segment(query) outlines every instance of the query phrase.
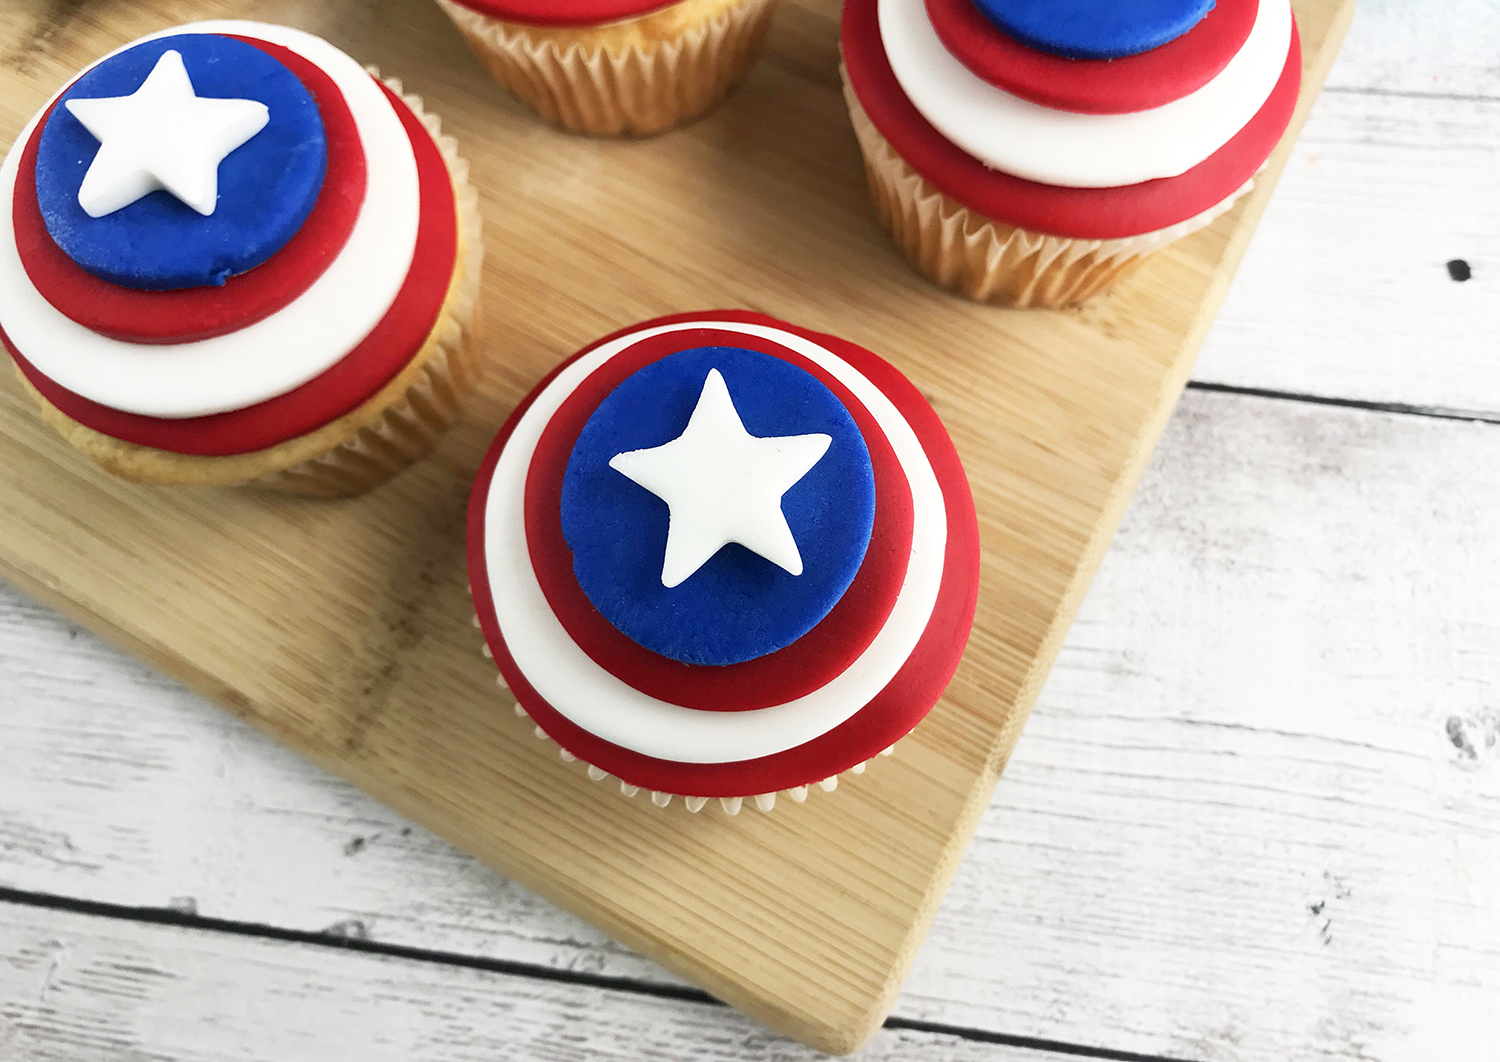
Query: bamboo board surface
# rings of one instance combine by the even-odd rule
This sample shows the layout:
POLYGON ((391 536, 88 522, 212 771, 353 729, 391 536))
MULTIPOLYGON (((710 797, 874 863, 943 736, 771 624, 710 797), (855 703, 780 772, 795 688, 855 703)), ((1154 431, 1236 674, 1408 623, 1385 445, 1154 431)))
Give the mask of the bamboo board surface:
MULTIPOLYGON (((890 1005, 1177 395, 1287 152, 1284 143, 1255 193, 1212 228, 1168 250, 1115 294, 1068 313, 1007 312, 950 299, 913 276, 874 223, 837 85, 836 4, 826 0, 784 3, 764 61, 727 105, 698 125, 648 142, 620 143, 569 138, 536 123, 485 78, 439 11, 423 0, 342 0, 312 8, 288 2, 86 0, 52 5, 12 2, 0 48, 0 139, 7 141, 64 77, 100 53, 143 33, 191 18, 238 16, 293 23, 320 33, 424 95, 473 163, 487 225, 486 299, 488 378, 467 417, 434 458, 366 499, 328 504, 238 491, 168 492, 116 483, 92 468, 41 426, 8 373, 0 384, 0 574, 143 657, 514 878, 778 1029, 825 1050, 849 1051, 872 1033, 890 1005), (651 315, 713 306, 744 306, 848 337, 885 355, 919 384, 950 428, 973 482, 985 555, 979 617, 966 659, 942 704, 894 756, 804 804, 732 819, 628 801, 559 762, 497 692, 469 620, 461 529, 471 472, 508 409, 552 365, 597 335, 651 315)), ((1353 12, 1350 0, 1298 2, 1307 78, 1297 129, 1353 12)))

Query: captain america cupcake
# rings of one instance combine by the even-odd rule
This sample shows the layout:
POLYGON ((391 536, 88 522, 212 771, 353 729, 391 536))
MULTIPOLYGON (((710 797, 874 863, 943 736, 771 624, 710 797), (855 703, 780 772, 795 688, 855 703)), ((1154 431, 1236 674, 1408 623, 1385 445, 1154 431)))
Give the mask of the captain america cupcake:
POLYGON ((118 477, 162 485, 254 485, 316 495, 354 494, 382 482, 428 451, 458 413, 478 370, 473 327, 482 250, 475 196, 451 138, 397 82, 383 82, 329 43, 296 29, 250 22, 195 23, 142 38, 97 61, 61 90, 25 128, 0 167, 0 188, 11 207, 0 212, 0 336, 45 420, 84 455, 118 477))
POLYGON ((604 338, 563 363, 520 404, 497 437, 478 473, 469 511, 468 556, 477 623, 521 714, 596 781, 611 779, 629 797, 645 791, 659 808, 679 798, 691 813, 715 798, 732 815, 747 801, 769 811, 781 793, 797 803, 896 746, 932 709, 957 667, 975 616, 979 558, 977 523, 968 481, 941 422, 921 394, 888 363, 854 344, 750 312, 721 311, 661 318, 604 338))
POLYGON ((1134 271, 1149 254, 1211 223, 1247 192, 1290 122, 1300 88, 1302 51, 1288 0, 846 0, 842 24, 845 93, 879 217, 919 273, 972 299, 1019 306, 1059 306, 1082 301, 1134 271))

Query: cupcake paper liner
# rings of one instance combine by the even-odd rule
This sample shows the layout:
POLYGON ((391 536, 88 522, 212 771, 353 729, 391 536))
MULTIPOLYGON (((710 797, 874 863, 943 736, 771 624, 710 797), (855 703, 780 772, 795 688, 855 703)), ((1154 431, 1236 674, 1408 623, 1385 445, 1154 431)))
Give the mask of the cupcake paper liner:
MULTIPOLYGON (((838 786, 839 778, 837 774, 802 785, 767 793, 730 797, 706 797, 649 790, 633 785, 582 759, 557 744, 560 759, 566 763, 583 765, 590 780, 596 782, 615 781, 622 797, 633 798, 646 791, 652 807, 664 809, 680 798, 688 812, 696 814, 711 803, 717 803, 725 815, 736 816, 748 804, 763 812, 773 811, 780 795, 798 804, 803 803, 813 788, 832 793, 838 786)), ((843 773, 862 775, 873 759, 856 764, 843 773)), ((539 724, 533 728, 534 737, 556 744, 539 724)), ((512 708, 517 716, 529 720, 530 716, 522 705, 515 701, 512 708)), ((509 692, 503 675, 497 675, 496 682, 501 691, 509 692)), ((481 644, 481 651, 484 658, 493 660, 493 656, 487 644, 481 644)), ((880 757, 894 755, 896 744, 881 751, 880 757)), ((475 616, 472 624, 478 629, 480 620, 475 616)))
MULTIPOLYGON (((803 785, 767 793, 729 797, 706 797, 645 790, 616 777, 558 746, 560 757, 564 762, 584 764, 589 779, 596 782, 615 781, 622 796, 632 799, 643 792, 648 792, 651 805, 656 808, 666 808, 679 798, 690 813, 696 813, 715 801, 727 815, 737 815, 747 803, 763 812, 772 812, 780 795, 798 804, 803 803, 811 789, 818 788, 825 792, 832 792, 838 787, 839 778, 837 774, 803 785)), ((863 761, 842 773, 861 775, 872 761, 863 761)), ((533 732, 538 739, 552 740, 541 727, 537 725, 533 732)), ((895 750, 894 744, 882 751, 881 756, 891 756, 895 750)), ((526 716, 525 708, 516 703, 515 708, 517 715, 526 716)))
POLYGON ((1061 237, 1015 227, 973 211, 940 192, 915 171, 874 126, 856 96, 845 71, 843 78, 845 97, 865 161, 871 197, 881 222, 916 271, 940 286, 974 300, 1016 307, 1061 307, 1084 301, 1136 271, 1153 252, 1212 223, 1253 187, 1253 178, 1212 208, 1172 226, 1131 237, 1104 240, 1061 237))
POLYGON ((536 33, 528 25, 492 19, 453 0, 437 0, 466 38, 475 54, 501 84, 536 110, 546 120, 570 131, 598 135, 646 135, 660 132, 705 113, 741 80, 759 53, 772 13, 775 0, 739 0, 720 14, 678 33, 675 37, 645 46, 635 42, 619 52, 589 40, 589 28, 580 29, 576 36, 536 33))
POLYGON ((21 375, 22 384, 38 404, 45 420, 83 454, 119 478, 157 485, 206 486, 256 486, 296 494, 331 497, 360 494, 384 482, 431 451, 447 428, 457 419, 478 378, 478 344, 476 340, 479 285, 483 251, 477 194, 468 181, 468 167, 452 138, 441 133, 439 118, 424 109, 420 97, 404 94, 399 80, 385 81, 416 114, 438 143, 455 188, 459 249, 449 293, 426 342, 396 377, 355 410, 316 430, 261 451, 222 457, 177 454, 124 441, 86 427, 50 405, 21 375))

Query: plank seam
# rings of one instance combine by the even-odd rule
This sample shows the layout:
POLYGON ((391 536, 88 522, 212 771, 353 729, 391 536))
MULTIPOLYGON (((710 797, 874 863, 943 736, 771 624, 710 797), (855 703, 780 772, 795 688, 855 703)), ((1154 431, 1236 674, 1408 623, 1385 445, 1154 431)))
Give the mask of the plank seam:
POLYGON ((892 1017, 885 1022, 885 1027, 954 1037, 976 1042, 988 1043, 1076 1057, 1104 1060, 1108 1062, 1192 1062, 1187 1060, 1053 1040, 970 1028, 940 1023, 892 1017))
POLYGON ((1186 386, 1188 390, 1238 395, 1384 413, 1477 423, 1500 424, 1500 412, 1489 412, 1346 398, 1191 380, 1186 386))
MULTIPOLYGON (((0 904, 71 913, 85 916, 220 933, 242 937, 342 950, 363 954, 450 966, 537 980, 578 985, 633 994, 724 1007, 725 1003, 698 989, 631 978, 555 968, 529 963, 378 942, 319 931, 301 930, 198 915, 170 908, 122 905, 0 886, 0 904)), ((1192 1062, 1184 1060, 914 1019, 888 1017, 884 1024, 887 1029, 916 1032, 1108 1062, 1192 1062)))
POLYGON ((558 969, 530 963, 379 942, 322 931, 296 929, 197 915, 170 908, 121 905, 44 893, 36 893, 0 886, 0 903, 127 921, 214 932, 244 937, 316 946, 544 980, 571 983, 638 994, 724 1006, 722 1002, 696 988, 649 982, 633 978, 558 969))

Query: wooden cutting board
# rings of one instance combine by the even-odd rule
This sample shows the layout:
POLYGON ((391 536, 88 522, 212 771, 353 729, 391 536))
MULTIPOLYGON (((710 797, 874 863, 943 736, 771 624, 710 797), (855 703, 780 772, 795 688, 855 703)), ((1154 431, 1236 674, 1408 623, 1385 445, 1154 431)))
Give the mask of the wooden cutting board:
MULTIPOLYGON (((1167 250, 1116 293, 1069 312, 1003 311, 953 299, 914 277, 875 223, 838 86, 836 0, 784 0, 764 60, 730 102, 698 125, 641 143, 570 138, 537 123, 484 76, 442 14, 427 0, 8 0, 0 41, 0 142, 8 143, 50 92, 81 65, 138 35, 193 18, 244 17, 292 23, 320 33, 424 95, 471 158, 485 213, 488 378, 467 417, 432 459, 367 498, 329 504, 240 491, 177 492, 129 486, 98 472, 44 428, 8 371, 0 374, 0 574, 511 876, 772 1027, 826 1051, 849 1052, 876 1030, 894 998, 1175 400, 1284 161, 1291 133, 1250 197, 1211 228, 1167 250), (481 649, 466 591, 463 520, 472 471, 509 408, 555 363, 595 336, 661 313, 746 306, 854 340, 886 356, 916 381, 948 424, 972 479, 984 545, 979 617, 966 658, 944 701, 895 755, 798 806, 783 801, 772 814, 664 811, 591 782, 513 714, 481 649)), ((1299 129, 1352 15, 1353 0, 1296 0, 1306 63, 1299 129)))

